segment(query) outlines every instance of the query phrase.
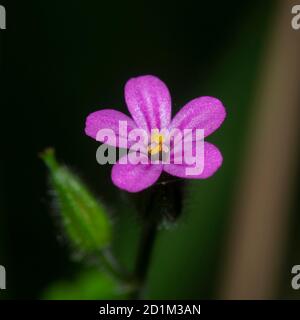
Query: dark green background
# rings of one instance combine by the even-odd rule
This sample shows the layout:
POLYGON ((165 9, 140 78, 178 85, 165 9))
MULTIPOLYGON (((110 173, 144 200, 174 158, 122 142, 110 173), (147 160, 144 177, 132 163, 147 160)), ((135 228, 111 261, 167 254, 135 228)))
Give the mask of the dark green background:
POLYGON ((259 74, 261 60, 276 1, 78 1, 45 1, 11 1, 7 6, 7 30, 1 33, 1 129, 2 135, 1 170, 0 263, 7 268, 7 288, 5 298, 38 298, 48 285, 59 279, 71 279, 81 265, 71 261, 66 245, 57 229, 46 182, 46 171, 37 154, 48 146, 56 147, 58 158, 74 168, 112 212, 115 228, 114 248, 119 258, 131 267, 135 253, 139 220, 126 195, 115 188, 110 181, 110 167, 99 166, 94 158, 98 144, 83 134, 85 118, 90 112, 103 108, 116 108, 126 112, 122 88, 129 77, 152 73, 166 82, 172 94, 174 112, 190 99, 203 95, 212 95, 222 100, 227 108, 228 117, 223 126, 209 139, 218 145, 224 156, 224 165, 214 177, 206 181, 194 181, 188 184, 183 214, 175 227, 160 232, 149 276, 149 298, 214 298, 217 294, 222 261, 223 243, 230 217, 240 160, 245 149, 244 141, 253 99, 254 90, 259 74))

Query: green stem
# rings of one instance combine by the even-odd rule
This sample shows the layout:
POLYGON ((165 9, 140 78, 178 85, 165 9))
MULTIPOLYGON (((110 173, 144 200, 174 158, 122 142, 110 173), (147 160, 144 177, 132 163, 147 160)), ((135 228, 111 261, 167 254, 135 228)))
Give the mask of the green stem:
POLYGON ((134 299, 141 299, 144 292, 145 282, 149 269, 154 246, 157 234, 158 225, 163 221, 174 222, 181 212, 182 206, 182 195, 183 185, 181 180, 172 181, 169 176, 166 177, 162 176, 160 182, 153 186, 147 195, 148 195, 148 201, 144 199, 143 203, 146 208, 144 216, 140 242, 134 271, 134 277, 136 286, 132 293, 131 298, 134 299))
POLYGON ((165 224, 174 222, 180 214, 182 210, 183 182, 180 180, 171 181, 169 176, 162 176, 160 182, 158 183, 145 193, 138 198, 143 207, 138 208, 138 211, 143 213, 142 215, 143 221, 140 240, 137 255, 133 277, 133 289, 130 298, 133 299, 140 299, 143 297, 145 286, 145 282, 148 275, 149 268, 151 263, 151 259, 157 235, 158 226, 163 220, 165 224))
POLYGON ((142 232, 141 239, 138 251, 136 262, 134 275, 135 277, 136 286, 132 293, 131 298, 134 299, 141 299, 143 291, 145 282, 148 272, 151 258, 154 246, 157 233, 157 225, 154 221, 150 221, 144 225, 142 232))

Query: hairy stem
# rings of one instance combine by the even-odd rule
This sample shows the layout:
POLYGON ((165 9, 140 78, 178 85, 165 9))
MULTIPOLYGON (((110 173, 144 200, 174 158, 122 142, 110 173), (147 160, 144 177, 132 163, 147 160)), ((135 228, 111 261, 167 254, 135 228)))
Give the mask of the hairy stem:
POLYGON ((156 184, 146 195, 146 201, 141 197, 145 210, 142 210, 144 214, 140 241, 136 261, 134 272, 134 280, 136 285, 131 297, 133 299, 138 299, 142 298, 144 292, 145 284, 151 262, 151 259, 157 235, 158 226, 162 221, 170 223, 174 222, 181 212, 182 204, 182 182, 177 180, 171 182, 169 177, 162 177, 159 183, 156 184))

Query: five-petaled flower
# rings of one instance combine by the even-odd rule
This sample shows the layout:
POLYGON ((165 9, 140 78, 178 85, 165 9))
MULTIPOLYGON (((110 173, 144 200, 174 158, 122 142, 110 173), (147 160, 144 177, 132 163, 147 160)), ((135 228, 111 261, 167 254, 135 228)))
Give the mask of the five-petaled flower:
MULTIPOLYGON (((219 128, 226 116, 226 112, 224 106, 218 99, 206 96, 193 99, 189 102, 171 119, 171 99, 169 91, 165 84, 159 78, 149 75, 129 79, 125 86, 125 98, 127 106, 132 118, 118 111, 111 109, 106 109, 94 112, 89 115, 86 120, 86 124, 85 133, 96 140, 99 130, 104 129, 112 129, 117 137, 120 137, 119 128, 119 121, 126 121, 128 131, 139 128, 143 129, 149 134, 151 143, 147 147, 147 153, 142 155, 142 157, 147 157, 164 152, 164 137, 160 132, 165 129, 169 131, 176 129, 183 130, 190 129, 192 133, 192 145, 196 143, 194 132, 199 129, 204 130, 204 137, 209 135, 219 128), (154 128, 158 133, 150 135, 154 128)), ((204 141, 204 167, 200 174, 192 175, 187 175, 186 168, 193 165, 184 162, 180 164, 174 162, 166 163, 159 161, 155 163, 134 163, 120 160, 112 167, 112 181, 116 186, 129 192, 138 192, 143 190, 154 184, 159 178, 162 172, 164 171, 171 175, 182 178, 205 179, 211 176, 218 170, 221 165, 223 160, 220 152, 217 147, 210 143, 204 141)), ((171 148, 170 154, 174 153, 174 148, 171 148)), ((128 141, 129 146, 133 144, 133 141, 128 141)), ((119 147, 119 143, 117 141, 114 146, 119 147)), ((122 157, 128 157, 128 154, 122 157)))

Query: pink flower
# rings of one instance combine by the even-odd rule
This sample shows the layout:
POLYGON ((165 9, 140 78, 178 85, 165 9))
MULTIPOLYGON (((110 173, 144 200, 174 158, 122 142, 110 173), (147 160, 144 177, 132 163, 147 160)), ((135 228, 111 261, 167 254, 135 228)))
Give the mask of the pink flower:
MULTIPOLYGON (((224 106, 218 99, 211 97, 200 97, 190 101, 171 119, 171 99, 169 91, 165 84, 159 78, 149 75, 130 79, 125 86, 125 100, 132 118, 118 111, 110 109, 106 109, 94 112, 89 115, 86 120, 85 134, 95 139, 100 129, 112 129, 118 139, 120 138, 119 125, 119 121, 127 121, 128 132, 134 129, 140 128, 143 129, 150 135, 151 130, 156 129, 160 130, 165 129, 170 131, 176 129, 183 131, 190 128, 192 132, 192 147, 196 144, 195 132, 198 128, 204 130, 204 137, 208 136, 220 127, 226 116, 226 112, 224 106)), ((210 143, 204 141, 204 166, 202 172, 196 175, 187 175, 186 169, 193 166, 185 162, 178 164, 173 162, 167 163, 160 161, 156 163, 141 163, 133 164, 131 160, 124 164, 120 160, 113 166, 111 178, 113 182, 116 186, 129 192, 139 192, 153 185, 159 178, 162 172, 164 171, 171 175, 182 178, 205 179, 211 176, 218 170, 222 163, 222 156, 217 147, 210 143)), ((156 153, 160 154, 163 149, 163 143, 164 137, 159 134, 149 140, 158 142, 156 146, 148 146, 148 153, 141 156, 146 158, 156 153)), ((172 160, 174 157, 174 146, 169 150, 172 160)), ((135 142, 127 138, 129 147, 135 142)), ((118 140, 114 146, 120 146, 118 140)), ((128 154, 122 157, 128 157, 128 154)))

